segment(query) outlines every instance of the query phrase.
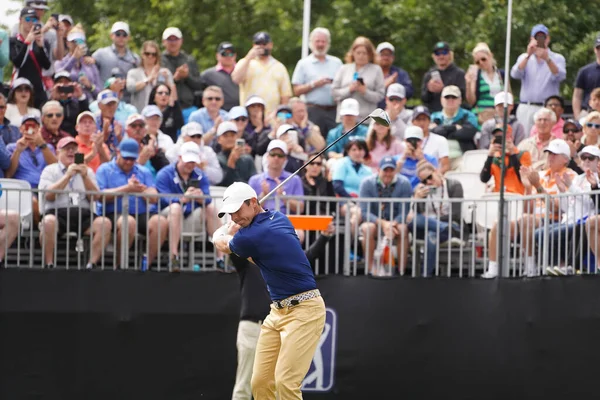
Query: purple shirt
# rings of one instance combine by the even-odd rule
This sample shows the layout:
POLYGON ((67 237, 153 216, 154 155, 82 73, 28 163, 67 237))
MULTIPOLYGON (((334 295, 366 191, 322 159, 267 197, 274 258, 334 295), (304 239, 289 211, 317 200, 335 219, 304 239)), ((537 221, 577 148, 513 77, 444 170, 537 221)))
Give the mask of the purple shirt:
POLYGON ((76 59, 69 53, 63 57, 63 59, 55 61, 54 67, 57 73, 63 70, 69 71, 72 82, 79 82, 80 75, 86 76, 90 82, 90 83, 94 85, 93 90, 89 90, 83 87, 83 91, 89 101, 94 101, 98 93, 102 90, 104 86, 100 79, 98 68, 95 64, 88 65, 83 63, 83 58, 79 60, 79 66, 76 59))
POLYGON ((519 70, 518 66, 527 55, 526 53, 521 54, 511 69, 511 78, 522 80, 519 99, 521 103, 531 102, 536 103, 543 103, 549 96, 560 94, 560 82, 564 80, 566 76, 566 62, 563 56, 548 49, 549 57, 558 68, 558 72, 555 76, 551 71, 546 61, 540 60, 534 55, 530 57, 524 70, 519 70))
MULTIPOLYGON (((262 191, 262 183, 264 179, 269 183, 269 191, 273 190, 277 185, 276 181, 268 175, 266 171, 262 173, 254 175, 249 179, 248 183, 259 195, 262 191)), ((301 179, 297 176, 295 176, 283 186, 284 191, 286 196, 304 196, 304 191, 301 179)), ((275 210, 275 197, 274 195, 262 204, 262 207, 269 210, 275 210)), ((285 202, 280 199, 279 202, 280 206, 278 210, 282 213, 287 213, 285 202)), ((280 183, 292 174, 284 170, 279 177, 280 183)))

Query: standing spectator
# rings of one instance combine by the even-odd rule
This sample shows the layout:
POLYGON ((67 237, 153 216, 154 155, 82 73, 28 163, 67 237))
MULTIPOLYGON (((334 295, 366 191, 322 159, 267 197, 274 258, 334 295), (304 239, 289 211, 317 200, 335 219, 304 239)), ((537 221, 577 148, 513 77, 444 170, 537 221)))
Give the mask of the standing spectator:
POLYGON ((257 173, 253 158, 245 153, 245 146, 241 145, 237 145, 236 141, 237 135, 237 128, 235 124, 229 120, 219 125, 217 132, 217 140, 222 149, 217 154, 224 176, 219 186, 228 186, 235 182, 243 182, 247 183, 250 178, 257 173))
MULTIPOLYGON (((125 79, 121 72, 116 68, 113 72, 113 76, 105 82, 105 88, 113 92, 118 98, 117 108, 115 112, 115 119, 124 125, 130 115, 137 113, 136 107, 126 102, 124 98, 125 90, 125 79)), ((89 106, 91 112, 98 113, 98 102, 92 102, 89 106)))
POLYGON ((425 73, 422 82, 421 99, 424 105, 434 112, 442 110, 441 99, 441 94, 442 90, 445 86, 452 85, 457 86, 460 90, 461 94, 461 98, 465 98, 466 89, 465 72, 454 64, 454 54, 447 42, 437 42, 434 47, 432 55, 435 66, 425 73))
POLYGON ((6 116, 8 106, 7 99, 4 94, 0 92, 0 136, 5 144, 15 143, 21 136, 20 132, 18 127, 12 124, 10 120, 6 116))
MULTIPOLYGON (((377 60, 382 70, 384 77, 386 90, 394 83, 402 85, 405 89, 405 99, 413 98, 414 90, 409 74, 403 69, 392 64, 395 62, 395 48, 390 42, 382 42, 376 47, 377 60)), ((382 100, 378 105, 379 108, 385 108, 386 103, 382 100)))
POLYGON ((336 105, 332 95, 332 88, 331 84, 342 64, 339 58, 327 54, 330 48, 331 36, 329 30, 318 26, 310 34, 309 41, 310 55, 298 61, 292 76, 293 89, 296 96, 304 95, 308 106, 308 118, 319 127, 321 134, 325 137, 329 131, 336 126, 336 105))
POLYGON ((35 105, 33 87, 30 81, 25 78, 18 78, 13 81, 11 90, 10 90, 7 101, 6 116, 10 121, 13 126, 20 127, 22 122, 22 117, 28 115, 35 115, 39 117, 41 116, 40 109, 36 108, 35 105))
POLYGON ((73 136, 77 135, 75 127, 77 118, 80 113, 89 110, 89 104, 88 100, 82 89, 82 87, 79 83, 71 81, 71 74, 67 71, 60 71, 54 75, 54 85, 50 94, 50 99, 59 102, 62 106, 64 110, 63 121, 60 128, 73 136))
POLYGON ((153 41, 145 41, 142 46, 142 55, 140 67, 131 69, 127 72, 126 87, 127 91, 131 94, 131 103, 140 113, 148 103, 152 88, 161 83, 168 85, 171 89, 171 102, 177 101, 177 90, 176 92, 172 73, 166 68, 161 66, 161 61, 159 47, 157 43, 153 41))
POLYGON ((75 232, 80 239, 85 233, 93 236, 90 247, 90 257, 85 269, 93 269, 110 241, 112 230, 111 222, 107 218, 94 215, 89 204, 93 197, 85 192, 99 192, 94 173, 86 164, 75 164, 74 156, 78 149, 77 143, 73 137, 67 136, 58 142, 57 148, 58 156, 58 162, 45 167, 41 174, 39 186, 40 190, 66 190, 68 193, 57 193, 51 192, 43 193, 44 199, 44 216, 40 224, 40 243, 44 251, 44 262, 45 268, 50 269, 54 267, 55 248, 57 235, 69 232, 75 232))
POLYGON ((69 73, 69 80, 79 83, 88 101, 93 101, 102 88, 103 81, 101 80, 96 64, 86 63, 85 58, 88 52, 86 41, 86 37, 82 28, 78 23, 67 36, 67 43, 68 53, 60 60, 55 61, 55 68, 57 72, 66 71, 69 73))
POLYGON ((334 98, 338 105, 338 115, 341 110, 341 104, 343 100, 350 98, 357 100, 359 104, 359 120, 365 119, 376 107, 378 103, 385 97, 385 87, 383 73, 381 69, 375 62, 375 49, 371 41, 365 37, 359 36, 354 41, 345 58, 346 64, 339 69, 334 80, 332 89, 334 98))
POLYGON ((575 119, 579 119, 582 110, 588 106, 591 92, 596 88, 600 87, 600 33, 594 41, 594 51, 596 59, 595 61, 583 67, 578 71, 572 97, 572 105, 574 117, 575 119))
MULTIPOLYGON (((342 101, 340 108, 340 124, 328 132, 327 139, 327 145, 331 144, 341 136, 355 126, 358 122, 359 108, 358 100, 351 98, 342 101)), ((333 159, 338 159, 343 157, 345 145, 349 142, 349 137, 347 136, 331 147, 327 154, 328 158, 333 159)), ((363 125, 359 125, 353 133, 352 136, 356 138, 366 138, 367 130, 367 126, 363 125)))
MULTIPOLYGON (((172 72, 177 91, 177 98, 181 107, 183 118, 182 125, 188 122, 189 115, 193 112, 198 109, 194 104, 195 94, 196 91, 202 90, 203 86, 196 61, 193 57, 187 54, 181 49, 183 42, 182 32, 176 27, 169 27, 162 33, 162 42, 165 49, 162 55, 162 64, 172 72)), ((167 118, 163 109, 163 118, 167 118)))
POLYGON ((530 132, 534 123, 533 116, 543 105, 544 101, 550 96, 559 94, 560 84, 566 77, 566 63, 563 56, 550 50, 548 46, 550 42, 549 30, 545 25, 539 24, 532 28, 526 53, 521 54, 511 69, 511 78, 521 80, 520 103, 517 109, 517 119, 524 125, 526 132, 530 132))
POLYGON ((44 104, 42 108, 42 123, 41 134, 45 142, 56 148, 58 143, 61 139, 70 135, 69 133, 60 129, 64 115, 64 111, 62 106, 58 101, 51 100, 44 104))
POLYGON ((465 76, 466 82, 466 102, 473 107, 471 111, 478 117, 478 121, 482 124, 494 115, 494 100, 496 95, 503 90, 505 72, 497 68, 495 59, 493 54, 486 43, 478 43, 472 52, 474 65, 469 66, 469 70, 465 76))
MULTIPOLYGON (((588 105, 589 105, 590 112, 595 111, 599 111, 600 113, 600 87, 599 87, 591 91, 588 105)), ((580 118, 581 122, 582 118, 580 118)))
POLYGON ((84 154, 84 161, 95 173, 101 164, 110 161, 110 151, 108 147, 104 142, 104 137, 101 131, 97 130, 94 114, 88 111, 84 111, 77 117, 76 124, 77 135, 75 138, 78 144, 78 152, 84 154))
POLYGON ((160 129, 174 141, 176 141, 178 137, 180 129, 184 124, 184 116, 179 101, 171 102, 171 98, 172 90, 167 84, 158 84, 150 93, 149 105, 156 105, 160 110, 162 114, 162 121, 160 129))
POLYGON ((10 58, 15 70, 15 77, 25 78, 30 82, 35 94, 34 99, 34 106, 39 109, 47 99, 46 90, 43 80, 42 69, 47 69, 51 67, 51 62, 49 56, 50 47, 48 42, 45 41, 35 9, 27 7, 21 10, 20 14, 19 31, 16 36, 10 38, 10 58))
POLYGON ((265 155, 267 147, 275 132, 273 131, 271 127, 266 121, 265 110, 266 106, 264 100, 258 96, 250 96, 245 104, 249 118, 249 122, 246 128, 247 132, 256 136, 257 138, 256 153, 260 156, 265 155))
POLYGON ((416 125, 407 127, 405 134, 405 144, 404 142, 405 151, 400 155, 394 157, 396 163, 397 171, 409 180, 413 189, 420 183, 417 173, 417 167, 419 163, 425 161, 437 168, 439 164, 438 160, 434 157, 423 152, 423 140, 424 136, 422 128, 416 125))
POLYGON ((319 127, 310 120, 306 103, 298 97, 290 98, 289 106, 291 110, 291 117, 287 122, 295 127, 298 132, 300 142, 303 144, 305 151, 309 153, 322 150, 325 146, 325 140, 319 129, 319 127))
MULTIPOLYGON (((405 108, 406 102, 406 92, 404 86, 398 83, 393 83, 388 86, 385 101, 385 109, 389 117, 391 122, 390 126, 392 135, 397 139, 402 141, 404 138, 404 133, 407 127, 410 123, 412 119, 412 111, 405 108)), ((372 126, 374 122, 373 121, 369 124, 372 126)))
POLYGON ((427 155, 434 157, 437 162, 435 163, 438 167, 442 175, 450 169, 449 148, 448 140, 444 137, 430 131, 431 119, 431 115, 427 107, 422 106, 418 106, 413 109, 413 117, 412 124, 421 128, 423 133, 422 144, 421 144, 423 152, 427 155))
MULTIPOLYGON (((553 95, 546 99, 544 103, 544 107, 550 109, 555 113, 556 117, 556 121, 554 125, 551 130, 553 135, 557 138, 562 139, 563 137, 563 129, 565 121, 561 118, 564 112, 565 103, 564 105, 564 100, 561 96, 557 95, 553 95)), ((537 129, 535 125, 534 125, 531 130, 530 136, 535 136, 537 133, 537 129)))
POLYGON ((104 142, 108 147, 112 158, 116 153, 119 144, 123 136, 123 125, 115 119, 115 113, 116 113, 119 100, 116 93, 115 93, 110 90, 104 90, 97 95, 97 104, 100 112, 96 114, 96 121, 97 129, 103 133, 104 142))
POLYGON ((162 113, 156 105, 150 105, 143 108, 141 113, 144 118, 146 125, 146 135, 148 140, 152 140, 165 154, 175 145, 171 137, 163 133, 160 129, 162 121, 162 113))
POLYGON ((547 155, 546 150, 551 141, 555 140, 556 138, 552 133, 552 127, 556 122, 556 114, 551 110, 547 108, 542 108, 534 114, 534 119, 537 130, 537 136, 532 136, 524 140, 519 144, 518 149, 522 151, 527 151, 530 153, 532 162, 532 168, 537 171, 541 171, 545 167, 547 160, 547 155))
MULTIPOLYGON (((131 69, 136 68, 140 65, 140 56, 132 52, 128 45, 130 37, 130 29, 128 23, 119 20, 112 25, 110 37, 113 43, 111 46, 98 49, 92 55, 96 63, 100 76, 100 82, 106 82, 114 73, 113 69, 118 68, 122 76, 125 77, 131 69)), ((124 93, 123 100, 128 103, 130 98, 130 93, 124 93)))
MULTIPOLYGON (((137 233, 146 236, 148 248, 147 261, 148 268, 151 266, 167 236, 168 230, 168 222, 166 218, 158 215, 154 210, 154 205, 159 199, 155 196, 157 192, 152 174, 144 167, 136 163, 139 156, 139 144, 131 138, 126 138, 120 143, 116 158, 112 161, 101 165, 97 172, 97 181, 99 189, 104 193, 102 199, 97 202, 96 208, 98 215, 104 216, 111 220, 112 226, 117 226, 116 243, 116 254, 121 255, 123 211, 122 195, 128 195, 128 246, 130 248, 135 239, 137 233), (130 193, 145 194, 151 197, 129 196, 130 193)), ((121 257, 117 257, 115 269, 119 268, 121 257)))
POLYGON ((204 137, 205 143, 210 145, 214 137, 219 124, 224 121, 228 120, 228 112, 222 109, 224 102, 224 95, 222 89, 217 86, 208 86, 203 93, 202 102, 204 107, 192 113, 189 117, 189 122, 196 122, 200 124, 205 132, 204 137))
POLYGON ((239 86, 232 79, 232 73, 235 67, 237 54, 235 48, 231 42, 223 42, 218 45, 216 55, 217 65, 206 70, 201 74, 201 78, 204 84, 211 86, 218 86, 223 90, 224 102, 223 109, 229 111, 232 107, 240 105, 239 90, 239 86))
POLYGON ((4 83, 3 76, 3 71, 4 67, 8 64, 10 59, 9 40, 8 32, 4 29, 0 29, 0 84, 4 83))
POLYGON ((404 147, 401 141, 392 135, 390 126, 386 126, 382 125, 377 122, 370 125, 366 140, 369 150, 370 158, 367 164, 370 167, 376 172, 379 167, 380 161, 386 157, 390 157, 400 155, 404 152, 404 147))
MULTIPOLYGON (((481 135, 479 139, 478 148, 481 149, 488 149, 490 146, 493 134, 492 133, 499 123, 503 122, 504 112, 504 106, 506 95, 504 91, 497 93, 494 99, 495 108, 495 115, 483 123, 481 130, 481 135)), ((508 103, 507 107, 508 119, 508 125, 511 127, 513 144, 518 146, 524 138, 525 139, 527 135, 523 126, 512 113, 514 102, 513 95, 508 92, 508 103)))
POLYGON ((139 151, 139 155, 137 159, 137 163, 147 168, 151 173, 153 177, 163 168, 170 164, 165 155, 163 150, 159 148, 155 140, 156 139, 146 137, 146 125, 144 117, 139 114, 133 114, 127 119, 126 128, 127 137, 133 139, 138 143, 139 151))
POLYGON ((289 75, 284 65, 272 56, 273 44, 270 35, 266 32, 257 32, 253 38, 253 46, 245 57, 237 63, 232 74, 232 80, 240 86, 240 102, 245 103, 251 95, 258 95, 265 101, 265 113, 268 115, 277 108, 278 105, 287 103, 291 97, 292 92, 289 75))

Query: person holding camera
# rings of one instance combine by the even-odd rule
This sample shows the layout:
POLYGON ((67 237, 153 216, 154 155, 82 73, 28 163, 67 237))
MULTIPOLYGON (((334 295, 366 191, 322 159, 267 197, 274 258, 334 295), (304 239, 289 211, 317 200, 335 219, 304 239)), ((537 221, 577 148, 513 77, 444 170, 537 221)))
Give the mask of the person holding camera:
POLYGON ((159 147, 158 144, 157 139, 148 135, 146 129, 146 122, 144 117, 139 114, 133 114, 127 119, 126 128, 127 137, 135 140, 139 146, 139 154, 137 161, 139 164, 145 166, 152 173, 153 177, 156 177, 157 173, 163 168, 169 165, 170 163, 165 154, 164 150, 159 147))
POLYGON ((57 235, 69 232, 76 232, 79 239, 83 235, 91 234, 91 252, 86 268, 91 269, 95 267, 103 251, 110 242, 112 227, 111 221, 105 217, 94 215, 91 208, 92 195, 85 192, 99 192, 94 172, 84 162, 84 157, 82 153, 77 153, 78 149, 77 141, 72 136, 67 136, 58 141, 57 148, 58 162, 45 167, 41 174, 39 187, 43 201, 43 217, 40 226, 40 243, 44 251, 44 267, 50 269, 54 267, 54 260, 57 235), (66 191, 62 193, 50 192, 44 192, 44 190, 59 190, 66 191))
POLYGON ((49 43, 44 40, 44 36, 42 32, 42 26, 37 16, 35 8, 25 7, 20 12, 19 32, 16 36, 10 38, 10 57, 15 69, 15 78, 20 77, 28 79, 32 83, 34 94, 34 102, 35 108, 40 108, 47 101, 46 88, 43 81, 43 69, 47 69, 51 67, 51 63, 49 55, 50 48, 49 43))
POLYGON ((253 46, 244 58, 237 63, 231 75, 233 81, 240 86, 240 104, 244 104, 251 95, 258 95, 265 101, 265 115, 268 115, 276 109, 279 104, 287 104, 292 95, 292 88, 289 75, 286 67, 272 56, 273 44, 271 37, 267 32, 257 32, 253 38, 253 46))
POLYGON ((418 126, 408 126, 405 132, 405 140, 404 144, 405 150, 401 155, 394 156, 398 172, 409 180, 413 189, 418 185, 419 181, 417 174, 417 165, 424 160, 437 168, 438 164, 438 160, 433 156, 424 153, 422 144, 424 135, 423 134, 423 130, 418 126))
POLYGON ((64 70, 55 74, 54 79, 54 85, 50 93, 50 99, 59 102, 63 109, 63 119, 60 128, 73 136, 77 135, 76 127, 77 119, 80 113, 88 111, 89 107, 89 102, 80 84, 72 81, 70 72, 64 70))
POLYGON ((108 147, 104 142, 104 136, 102 132, 97 129, 94 114, 89 111, 84 111, 77 117, 76 124, 77 135, 75 138, 78 144, 78 151, 84 155, 84 161, 95 173, 101 164, 110 161, 110 151, 108 147))
POLYGON ((422 78, 421 98, 423 105, 433 112, 442 111, 441 97, 441 93, 444 87, 450 85, 456 85, 460 90, 461 94, 460 98, 465 98, 466 90, 465 71, 458 67, 454 62, 454 54, 449 44, 441 40, 435 44, 432 52, 432 56, 435 66, 429 69, 422 78))
POLYGON ((230 121, 227 121, 220 124, 217 130, 217 141, 221 148, 217 155, 220 164, 223 172, 223 178, 218 186, 228 186, 236 182, 242 182, 247 183, 250 178, 257 173, 254 160, 250 155, 246 154, 246 148, 244 139, 238 138, 238 132, 236 124, 230 121))

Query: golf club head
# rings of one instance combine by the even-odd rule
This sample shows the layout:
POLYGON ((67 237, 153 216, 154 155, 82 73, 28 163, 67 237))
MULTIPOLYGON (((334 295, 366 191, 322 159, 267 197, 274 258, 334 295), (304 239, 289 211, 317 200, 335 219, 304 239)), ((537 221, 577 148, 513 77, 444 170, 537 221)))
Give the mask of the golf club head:
POLYGON ((369 117, 379 124, 388 127, 391 123, 391 122, 388 114, 383 109, 379 108, 378 108, 371 113, 370 113, 369 117))

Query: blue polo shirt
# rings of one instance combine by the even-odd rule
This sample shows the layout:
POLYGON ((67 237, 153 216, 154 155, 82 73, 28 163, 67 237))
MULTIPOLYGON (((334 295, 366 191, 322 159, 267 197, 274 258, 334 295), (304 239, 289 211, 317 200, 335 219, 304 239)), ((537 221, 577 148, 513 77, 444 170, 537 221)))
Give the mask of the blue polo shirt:
MULTIPOLYGON (((32 151, 28 146, 24 151, 20 153, 19 160, 19 165, 12 178, 28 181, 32 188, 37 188, 39 183, 40 177, 43 170, 47 165, 43 155, 43 151, 37 147, 32 151)), ((11 157, 16 148, 16 144, 12 143, 5 147, 11 157)), ((54 147, 48 143, 48 147, 54 154, 54 147)))
POLYGON ((309 262, 301 246, 300 242, 290 221, 285 215, 277 211, 267 211, 257 215, 249 226, 240 229, 229 243, 230 249, 239 256, 245 259, 249 257, 258 265, 269 290, 270 296, 273 301, 278 301, 303 292, 316 289, 316 282, 309 262))
MULTIPOLYGON (((183 194, 188 188, 188 182, 184 182, 181 178, 176 168, 176 162, 163 168, 158 172, 156 180, 156 188, 159 193, 178 194, 183 194)), ((198 179, 200 188, 205 195, 210 195, 210 184, 208 179, 199 168, 195 168, 188 179, 198 179)), ((204 202, 188 202, 183 206, 184 216, 188 216, 197 207, 210 204, 213 199, 203 199, 204 202)), ((160 199, 161 210, 167 207, 172 203, 179 203, 179 197, 166 197, 160 199)))
MULTIPOLYGON (((149 187, 155 187, 154 180, 149 170, 139 164, 135 164, 131 171, 127 174, 116 164, 116 160, 101 164, 96 173, 96 177, 99 189, 101 191, 126 185, 128 181, 134 174, 141 183, 149 187)), ((146 213, 147 208, 145 199, 142 197, 129 196, 129 214, 134 215, 146 213)), ((103 215, 115 212, 115 200, 106 202, 106 209, 103 210, 102 200, 97 202, 97 215, 103 215)), ((116 213, 122 213, 122 197, 118 197, 116 201, 116 213)), ((156 211, 154 205, 149 205, 148 209, 151 213, 156 211)))
MULTIPOLYGON (((204 107, 191 113, 189 117, 188 122, 195 122, 199 123, 202 127, 205 133, 214 127, 214 122, 211 118, 209 114, 207 109, 204 107)), ((219 114, 223 122, 229 120, 227 111, 220 109, 219 114)))
MULTIPOLYGON (((413 190, 420 183, 419 179, 417 175, 417 168, 418 160, 413 158, 406 158, 405 162, 401 171, 400 170, 400 174, 405 177, 410 181, 413 190)), ((434 157, 424 153, 424 158, 431 164, 436 168, 438 167, 438 160, 434 157)), ((401 156, 394 156, 394 160, 396 163, 401 156)))

